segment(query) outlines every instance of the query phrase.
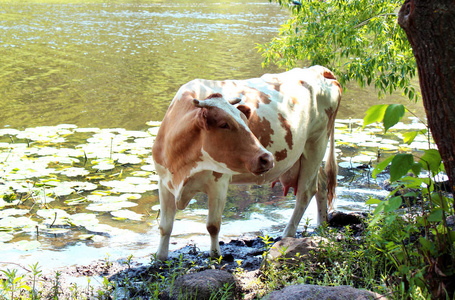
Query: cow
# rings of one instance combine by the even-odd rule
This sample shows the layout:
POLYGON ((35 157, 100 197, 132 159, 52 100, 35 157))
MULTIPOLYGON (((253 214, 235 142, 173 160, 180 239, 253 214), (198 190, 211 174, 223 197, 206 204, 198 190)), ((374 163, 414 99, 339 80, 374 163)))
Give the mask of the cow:
POLYGON ((297 68, 278 74, 267 74, 255 79, 217 81, 196 79, 184 84, 178 91, 171 103, 158 131, 152 150, 156 171, 159 177, 160 222, 159 227, 161 235, 156 257, 160 260, 168 259, 169 245, 176 209, 184 210, 196 192, 205 192, 208 196, 208 214, 206 226, 211 238, 210 256, 218 258, 221 254, 218 237, 229 184, 250 184, 281 183, 285 196, 291 187, 296 197, 296 204, 291 218, 284 231, 283 236, 295 236, 298 225, 312 197, 316 195, 318 207, 318 223, 326 221, 328 207, 335 195, 337 168, 334 145, 334 124, 341 97, 342 89, 332 72, 321 65, 307 68, 297 68), (329 153, 324 170, 321 165, 330 139, 329 153))

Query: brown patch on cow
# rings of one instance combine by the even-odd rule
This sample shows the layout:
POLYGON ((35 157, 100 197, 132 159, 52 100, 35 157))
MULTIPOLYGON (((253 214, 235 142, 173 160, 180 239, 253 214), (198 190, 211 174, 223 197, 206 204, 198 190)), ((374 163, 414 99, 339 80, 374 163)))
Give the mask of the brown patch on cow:
POLYGON ((238 105, 237 108, 239 110, 244 114, 247 119, 249 119, 251 116, 251 108, 246 105, 238 105))
POLYGON ((216 93, 212 94, 205 98, 205 100, 215 98, 222 98, 223 96, 219 93, 216 93))
POLYGON ((264 147, 269 147, 273 143, 272 138, 272 136, 274 133, 273 129, 271 128, 271 124, 267 119, 263 118, 262 119, 255 113, 257 112, 252 112, 252 113, 249 119, 248 126, 264 147))
POLYGON ((289 148, 292 149, 293 147, 293 138, 289 123, 288 122, 283 116, 282 114, 278 114, 279 120, 281 124, 281 125, 285 130, 286 131, 285 140, 289 148))
POLYGON ((254 104, 256 108, 258 108, 260 103, 266 104, 270 104, 271 102, 270 96, 263 92, 253 88, 248 87, 244 87, 242 91, 238 91, 240 92, 245 96, 245 100, 244 98, 245 103, 249 103, 254 104))
POLYGON ((270 104, 271 102, 270 96, 262 92, 259 92, 259 96, 262 103, 266 104, 270 104))
POLYGON ((276 161, 281 161, 287 158, 287 149, 283 149, 283 150, 275 152, 274 156, 276 161))
POLYGON ((223 173, 215 172, 212 173, 212 174, 215 178, 215 182, 219 182, 218 181, 223 175, 223 173))
POLYGON ((328 79, 332 79, 336 80, 336 78, 334 74, 329 70, 325 68, 324 67, 323 76, 324 78, 328 79))
POLYGON ((297 97, 292 97, 290 98, 294 106, 295 105, 299 103, 297 97))
POLYGON ((169 190, 173 190, 174 187, 173 186, 171 180, 170 182, 169 180, 168 185, 169 190))
POLYGON ((208 231, 211 236, 216 235, 219 233, 219 227, 218 227, 214 225, 208 225, 207 228, 208 231))
MULTIPOLYGON (((262 148, 252 132, 247 128, 243 122, 239 123, 233 115, 229 112, 217 107, 212 107, 207 110, 207 118, 208 130, 200 130, 201 148, 203 148, 214 161, 224 163, 230 170, 243 173, 247 172, 256 173, 260 172, 269 165, 260 164, 259 156, 264 152, 262 148)), ((243 121, 247 122, 246 117, 243 121)), ((183 150, 182 155, 185 155, 183 150)))
POLYGON ((191 170, 196 167, 198 162, 202 161, 202 150, 201 129, 197 126, 196 121, 200 109, 195 107, 192 102, 196 95, 193 91, 185 91, 179 99, 170 106, 162 123, 152 149, 152 154, 155 162, 167 169, 172 175, 172 183, 167 184, 172 189, 180 185, 185 178, 187 178, 191 170), (186 124, 186 126, 181 126, 181 124, 186 124), (177 124, 175 120, 179 121, 177 124))
POLYGON ((280 92, 281 90, 281 83, 269 83, 271 87, 272 88, 277 91, 280 92))

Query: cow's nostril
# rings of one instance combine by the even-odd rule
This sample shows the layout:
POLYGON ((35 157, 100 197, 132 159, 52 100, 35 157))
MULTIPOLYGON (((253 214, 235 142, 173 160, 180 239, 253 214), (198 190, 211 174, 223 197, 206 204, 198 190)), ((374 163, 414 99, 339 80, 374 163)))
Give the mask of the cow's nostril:
POLYGON ((271 168, 273 165, 273 156, 267 153, 263 153, 259 158, 259 163, 262 168, 267 170, 271 168))

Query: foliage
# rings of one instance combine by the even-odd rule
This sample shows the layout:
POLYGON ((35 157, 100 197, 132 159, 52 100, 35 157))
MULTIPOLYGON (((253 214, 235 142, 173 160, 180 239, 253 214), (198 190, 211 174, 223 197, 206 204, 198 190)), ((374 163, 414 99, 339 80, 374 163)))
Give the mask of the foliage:
MULTIPOLYGON (((454 297, 455 265, 455 229, 453 224, 449 225, 449 216, 453 219, 454 214, 453 205, 453 195, 445 191, 445 187, 438 182, 438 178, 444 177, 442 159, 437 149, 426 149, 418 158, 409 153, 400 153, 390 156, 374 168, 371 176, 375 177, 390 164, 390 180, 393 190, 385 200, 370 198, 366 204, 377 204, 373 218, 369 224, 369 230, 374 247, 386 257, 393 268, 393 272, 387 276, 387 284, 391 286, 395 296, 402 298, 410 298, 418 291, 431 298, 442 299, 454 297), (399 210, 404 206, 406 210, 399 210)), ((391 105, 384 107, 372 107, 365 118, 367 123, 371 121, 383 121, 386 130, 395 124, 401 118, 391 111, 395 111, 396 107, 389 111, 391 105)), ((405 138, 409 144, 419 134, 426 134, 427 130, 408 134, 405 138)), ((404 112, 404 107, 399 109, 404 112)))
POLYGON ((340 82, 344 85, 349 81, 354 80, 361 86, 373 84, 380 96, 400 89, 410 99, 417 99, 416 91, 411 85, 411 80, 416 74, 416 62, 404 31, 397 24, 397 18, 398 10, 403 1, 399 0, 376 1, 372 0, 346 0, 312 1, 276 0, 283 7, 289 8, 293 16, 281 27, 279 35, 270 42, 257 47, 264 57, 264 65, 274 62, 280 66, 290 68, 294 67, 301 61, 312 65, 317 64, 329 67, 337 76, 340 82))
POLYGON ((319 228, 318 234, 327 239, 327 242, 321 241, 321 250, 308 253, 310 258, 301 260, 297 256, 297 261, 302 261, 298 264, 295 263, 296 259, 283 257, 276 258, 279 264, 266 264, 263 270, 265 280, 268 291, 284 288, 282 287, 295 284, 310 284, 328 286, 335 286, 348 285, 358 288, 367 289, 378 292, 385 292, 383 281, 381 275, 385 274, 387 265, 384 258, 374 249, 370 247, 367 241, 363 241, 354 237, 353 231, 348 227, 344 228, 341 233, 338 229, 330 228, 325 225, 319 228), (288 264, 288 260, 292 262, 288 264))

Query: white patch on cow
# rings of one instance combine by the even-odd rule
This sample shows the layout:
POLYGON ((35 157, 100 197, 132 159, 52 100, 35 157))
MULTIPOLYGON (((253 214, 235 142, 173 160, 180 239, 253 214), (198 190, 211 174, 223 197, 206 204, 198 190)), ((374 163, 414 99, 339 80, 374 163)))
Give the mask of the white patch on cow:
POLYGON ((209 170, 214 171, 220 173, 234 175, 239 173, 228 168, 226 164, 221 162, 219 162, 214 159, 203 149, 201 151, 203 155, 202 156, 202 161, 198 162, 196 167, 191 170, 190 172, 190 176, 199 172, 202 170, 209 170))
POLYGON ((228 102, 226 101, 220 101, 219 98, 215 98, 211 99, 208 99, 203 102, 207 102, 210 106, 219 108, 229 113, 235 120, 237 122, 249 132, 251 132, 247 125, 241 117, 241 112, 234 106, 228 102))

